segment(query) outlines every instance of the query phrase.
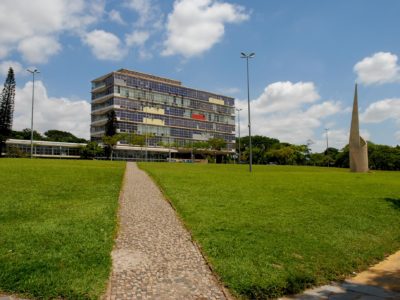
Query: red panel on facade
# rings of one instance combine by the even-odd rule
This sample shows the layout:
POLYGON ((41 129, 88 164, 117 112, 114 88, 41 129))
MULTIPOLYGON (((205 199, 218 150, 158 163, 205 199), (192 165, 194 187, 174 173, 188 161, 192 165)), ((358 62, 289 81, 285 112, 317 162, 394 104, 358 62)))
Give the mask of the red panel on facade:
POLYGON ((205 120, 205 115, 201 114, 192 114, 192 119, 203 120, 205 120))

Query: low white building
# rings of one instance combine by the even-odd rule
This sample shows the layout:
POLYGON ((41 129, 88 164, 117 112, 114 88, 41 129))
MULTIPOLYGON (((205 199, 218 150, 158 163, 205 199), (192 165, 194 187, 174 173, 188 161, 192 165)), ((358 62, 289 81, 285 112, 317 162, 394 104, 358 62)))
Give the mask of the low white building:
MULTIPOLYGON (((73 158, 80 158, 80 148, 86 146, 86 143, 73 143, 61 142, 45 141, 41 141, 33 140, 33 157, 40 157, 47 158, 45 157, 73 158)), ((19 152, 21 154, 25 154, 26 156, 30 156, 31 150, 31 140, 8 139, 6 142, 6 153, 10 155, 11 154, 19 152)))

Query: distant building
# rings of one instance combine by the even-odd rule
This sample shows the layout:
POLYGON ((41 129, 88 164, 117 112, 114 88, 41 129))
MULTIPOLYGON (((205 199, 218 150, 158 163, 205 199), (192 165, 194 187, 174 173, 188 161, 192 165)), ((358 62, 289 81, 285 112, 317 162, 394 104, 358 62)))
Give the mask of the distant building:
MULTIPOLYGON (((34 140, 33 143, 33 157, 52 158, 80 158, 80 148, 87 145, 84 143, 72 143, 62 142, 42 141, 38 141, 34 140)), ((4 153, 10 156, 17 155, 24 155, 28 157, 30 156, 31 146, 31 140, 8 139, 6 142, 6 152, 4 153)))
POLYGON ((166 159, 170 153, 174 153, 174 158, 189 158, 195 142, 203 142, 213 138, 223 139, 228 145, 216 154, 223 155, 235 152, 235 115, 234 98, 185 87, 178 81, 124 69, 104 75, 92 81, 91 132, 91 140, 101 143, 101 139, 105 132, 105 125, 107 121, 107 115, 111 110, 115 111, 117 119, 117 132, 139 134, 146 137, 146 143, 140 147, 128 146, 124 140, 116 148, 115 156, 123 158, 141 159, 144 151, 150 159, 166 159))

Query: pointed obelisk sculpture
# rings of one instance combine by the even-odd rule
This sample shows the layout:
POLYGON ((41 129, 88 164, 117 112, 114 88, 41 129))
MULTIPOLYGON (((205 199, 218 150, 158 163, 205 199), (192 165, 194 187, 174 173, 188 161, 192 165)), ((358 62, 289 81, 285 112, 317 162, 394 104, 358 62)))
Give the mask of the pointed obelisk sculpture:
POLYGON ((350 132, 349 144, 349 148, 350 172, 368 172, 369 168, 368 167, 368 151, 366 142, 359 134, 358 96, 357 93, 357 83, 355 86, 354 100, 353 105, 352 118, 350 132))

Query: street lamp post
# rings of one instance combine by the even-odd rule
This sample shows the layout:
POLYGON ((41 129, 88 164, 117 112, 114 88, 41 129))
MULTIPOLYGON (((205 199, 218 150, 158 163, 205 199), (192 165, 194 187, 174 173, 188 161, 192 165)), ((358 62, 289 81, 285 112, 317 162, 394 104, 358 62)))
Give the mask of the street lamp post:
POLYGON ((238 153, 239 151, 238 163, 240 164, 241 160, 240 162, 241 156, 241 138, 240 121, 240 111, 242 111, 242 109, 238 109, 237 107, 236 111, 238 112, 238 130, 239 144, 238 153))
POLYGON ((327 158, 328 164, 327 162, 328 166, 328 168, 330 164, 329 159, 328 151, 329 145, 329 140, 328 136, 329 128, 325 128, 326 136, 326 155, 328 159, 327 158))
POLYGON ((171 144, 172 146, 171 139, 171 132, 172 126, 171 119, 171 115, 174 111, 175 110, 170 108, 176 108, 176 103, 172 101, 171 106, 168 107, 168 112, 169 112, 168 116, 169 128, 169 136, 168 140, 169 148, 169 161, 170 163, 172 158, 171 155, 171 144))
POLYGON ((147 163, 148 159, 148 126, 146 123, 145 128, 145 160, 147 163))
POLYGON ((32 101, 31 118, 31 138, 30 145, 31 149, 30 154, 30 158, 34 157, 33 156, 33 123, 34 105, 34 94, 35 78, 35 74, 40 73, 37 69, 32 70, 28 69, 27 70, 28 72, 32 74, 33 79, 32 90, 32 101))
POLYGON ((250 151, 249 158, 249 172, 252 172, 252 151, 251 132, 251 125, 250 106, 250 98, 249 79, 249 58, 253 58, 255 57, 255 53, 246 54, 243 52, 241 52, 241 58, 245 58, 246 59, 247 73, 247 86, 248 106, 248 118, 249 138, 249 153, 250 151))
POLYGON ((326 136, 326 147, 327 151, 329 147, 329 141, 328 136, 329 128, 325 128, 326 136))
POLYGON ((169 148, 168 162, 171 163, 171 120, 170 116, 171 112, 171 108, 170 107, 166 107, 166 110, 168 110, 168 124, 169 128, 168 137, 168 150, 169 148))

